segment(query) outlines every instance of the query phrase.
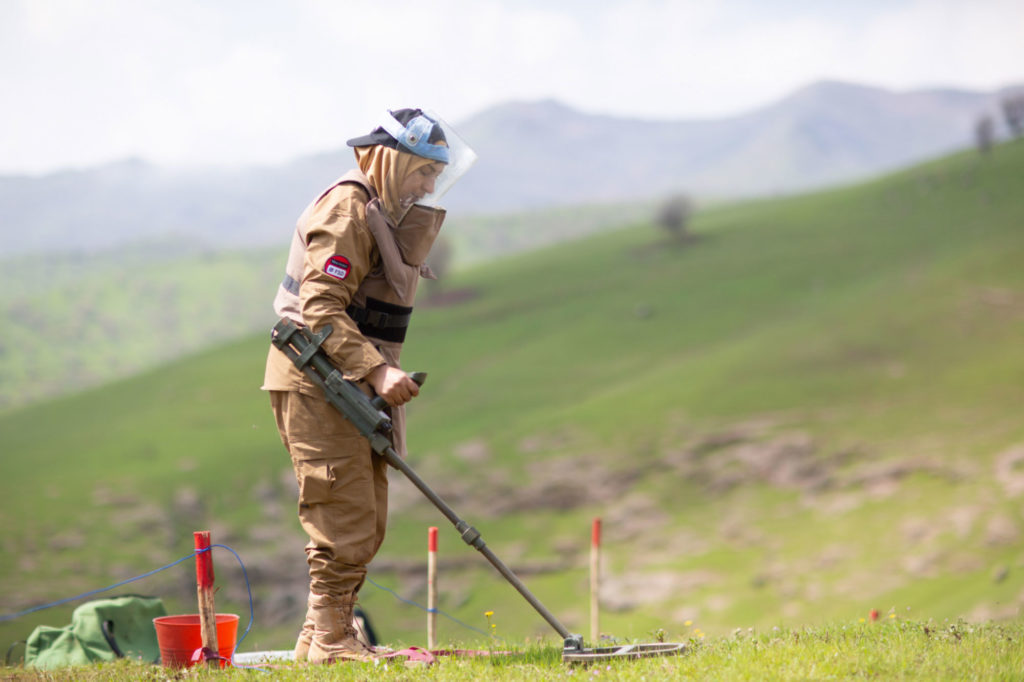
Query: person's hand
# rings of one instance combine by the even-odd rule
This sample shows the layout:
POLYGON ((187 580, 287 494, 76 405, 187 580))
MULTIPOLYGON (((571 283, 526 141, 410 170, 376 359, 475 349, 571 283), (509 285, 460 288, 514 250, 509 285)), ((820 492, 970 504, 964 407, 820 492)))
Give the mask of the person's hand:
POLYGON ((367 377, 367 381, 374 389, 377 394, 383 398, 388 405, 395 407, 402 405, 408 402, 419 393, 419 387, 406 373, 399 369, 388 365, 381 365, 373 370, 367 377))

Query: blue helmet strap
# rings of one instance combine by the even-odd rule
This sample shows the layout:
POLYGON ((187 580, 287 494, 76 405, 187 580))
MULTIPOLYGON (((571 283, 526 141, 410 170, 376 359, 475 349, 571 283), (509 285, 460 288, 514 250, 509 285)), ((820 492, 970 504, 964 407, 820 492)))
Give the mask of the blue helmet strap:
POLYGON ((450 155, 448 147, 442 144, 432 144, 428 141, 431 133, 436 123, 424 115, 418 115, 404 125, 388 112, 381 126, 407 150, 419 156, 446 164, 450 163, 450 155))

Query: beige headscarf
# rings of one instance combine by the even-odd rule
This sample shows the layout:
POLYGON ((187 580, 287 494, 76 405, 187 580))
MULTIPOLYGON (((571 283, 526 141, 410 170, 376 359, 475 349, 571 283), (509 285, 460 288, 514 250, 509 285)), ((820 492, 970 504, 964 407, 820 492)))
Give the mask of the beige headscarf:
POLYGON ((368 179, 380 198, 382 211, 393 227, 400 224, 411 206, 403 208, 401 204, 400 188, 407 177, 424 166, 434 163, 429 159, 381 145, 354 148, 359 168, 368 179))

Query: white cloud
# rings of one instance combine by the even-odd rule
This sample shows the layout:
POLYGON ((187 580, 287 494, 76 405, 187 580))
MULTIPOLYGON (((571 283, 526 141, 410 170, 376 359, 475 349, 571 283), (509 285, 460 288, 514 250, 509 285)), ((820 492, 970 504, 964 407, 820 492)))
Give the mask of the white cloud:
POLYGON ((587 111, 652 118, 676 118, 730 114, 771 101, 815 79, 840 78, 896 88, 942 85, 989 88, 1024 79, 1024 48, 1018 34, 1024 23, 1024 4, 1009 0, 895 0, 807 4, 794 0, 765 3, 752 0, 650 0, 554 3, 537 0, 394 0, 384 3, 361 0, 295 0, 289 3, 185 0, 8 0, 0 4, 0 88, 10 105, 0 108, 0 172, 40 171, 137 155, 163 163, 265 163, 335 147, 372 126, 385 106, 429 106, 455 122, 493 104, 513 99, 556 98, 587 111))
POLYGON ((1024 4, 1011 0, 981 0, 977 2, 962 2, 958 0, 917 0, 911 3, 893 6, 877 17, 858 39, 862 60, 838 65, 854 75, 863 74, 878 83, 897 88, 919 87, 925 85, 961 84, 979 88, 993 88, 1024 79, 1024 4))

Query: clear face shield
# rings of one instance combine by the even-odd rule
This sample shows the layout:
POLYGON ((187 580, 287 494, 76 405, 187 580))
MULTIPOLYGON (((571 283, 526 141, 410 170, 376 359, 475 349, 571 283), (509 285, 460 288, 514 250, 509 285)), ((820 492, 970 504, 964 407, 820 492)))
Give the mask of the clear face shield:
POLYGON ((430 110, 425 110, 422 115, 417 116, 404 125, 396 119, 388 112, 380 126, 399 142, 399 148, 443 165, 443 170, 434 178, 432 191, 416 199, 415 203, 426 206, 438 207, 441 198, 469 169, 477 159, 477 155, 450 125, 430 110))

